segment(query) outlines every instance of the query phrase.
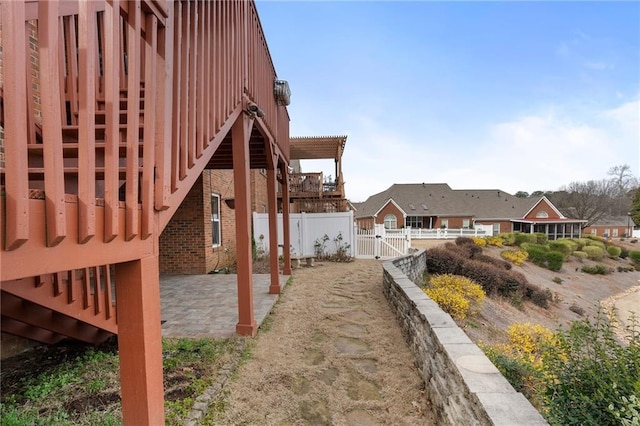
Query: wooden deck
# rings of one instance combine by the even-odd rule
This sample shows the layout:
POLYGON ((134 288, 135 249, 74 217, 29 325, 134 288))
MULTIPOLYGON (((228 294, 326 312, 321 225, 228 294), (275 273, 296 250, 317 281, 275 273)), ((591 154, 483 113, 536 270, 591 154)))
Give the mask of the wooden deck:
MULTIPOLYGON (((246 271, 238 275, 239 333, 254 334, 256 326, 252 308, 249 168, 266 168, 269 182, 269 210, 275 226, 277 181, 285 188, 290 154, 287 84, 277 78, 254 2, 239 0, 213 1, 80 1, 2 1, 0 27, 2 83, 0 93, 3 136, 0 143, 0 211, 2 331, 49 343, 68 337, 96 343, 115 333, 119 335, 124 420, 126 424, 163 424, 162 368, 160 355, 158 237, 205 167, 233 168, 236 199, 236 234, 239 270, 246 271)), ((280 287, 276 264, 270 291, 276 293, 280 287)))

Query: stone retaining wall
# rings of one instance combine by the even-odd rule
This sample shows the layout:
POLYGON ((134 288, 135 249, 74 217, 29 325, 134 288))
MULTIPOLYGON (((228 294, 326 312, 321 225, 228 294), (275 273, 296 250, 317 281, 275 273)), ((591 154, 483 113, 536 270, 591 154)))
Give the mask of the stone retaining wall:
POLYGON ((395 312, 409 346, 414 354, 417 366, 429 392, 437 424, 448 425, 503 425, 507 426, 548 425, 545 420, 523 395, 515 391, 492 363, 443 310, 414 283, 420 281, 426 266, 425 250, 421 250, 405 257, 383 262, 384 293, 395 312))

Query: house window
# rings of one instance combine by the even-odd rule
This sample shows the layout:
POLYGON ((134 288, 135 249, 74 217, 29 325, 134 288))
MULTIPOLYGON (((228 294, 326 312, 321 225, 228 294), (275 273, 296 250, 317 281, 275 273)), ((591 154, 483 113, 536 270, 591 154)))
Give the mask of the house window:
POLYGON ((420 216, 407 216, 406 221, 406 225, 407 227, 416 228, 422 228, 423 226, 422 217, 420 216))
POLYGON ((220 196, 216 194, 211 194, 211 212, 212 234, 212 243, 213 247, 218 247, 221 243, 220 215, 220 196))
POLYGON ((547 218, 549 217, 547 212, 545 211, 541 211, 536 214, 536 218, 547 218))
POLYGON ((465 229, 469 229, 470 225, 470 220, 468 219, 463 219, 462 222, 462 227, 465 229))
POLYGON ((618 228, 613 228, 612 233, 612 237, 618 237, 618 230, 619 232, 618 228))
POLYGON ((385 229, 397 229, 397 220, 396 216, 392 214, 389 214, 384 217, 384 225, 385 229))
POLYGON ((597 230, 596 228, 592 228, 591 230, 591 234, 593 235, 597 235, 597 230))
POLYGON ((442 219, 441 222, 441 228, 448 228, 449 224, 448 219, 442 219))

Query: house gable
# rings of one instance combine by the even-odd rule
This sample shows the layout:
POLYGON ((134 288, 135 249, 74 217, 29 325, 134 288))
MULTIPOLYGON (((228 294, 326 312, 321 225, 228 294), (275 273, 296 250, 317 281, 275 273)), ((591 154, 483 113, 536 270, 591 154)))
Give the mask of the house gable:
POLYGON ((379 224, 383 224, 386 216, 391 215, 395 216, 396 220, 396 226, 399 228, 404 227, 405 223, 406 214, 393 200, 389 200, 375 215, 375 223, 379 224))
POLYGON ((566 218, 544 195, 523 217, 523 219, 564 219, 566 218))

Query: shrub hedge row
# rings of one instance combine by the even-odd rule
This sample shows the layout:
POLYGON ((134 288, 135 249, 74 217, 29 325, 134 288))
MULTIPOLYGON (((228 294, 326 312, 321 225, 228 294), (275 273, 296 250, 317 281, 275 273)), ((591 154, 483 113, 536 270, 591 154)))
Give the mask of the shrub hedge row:
POLYGON ((444 247, 435 247, 426 251, 426 263, 427 271, 432 274, 449 274, 460 275, 470 278, 482 286, 487 295, 499 295, 507 297, 517 296, 530 300, 540 306, 547 307, 551 298, 551 294, 528 282, 525 276, 517 271, 506 269, 500 262, 509 263, 492 257, 492 261, 487 261, 488 256, 481 254, 481 248, 474 244, 474 249, 469 249, 470 245, 462 240, 460 244, 447 243, 444 247))

